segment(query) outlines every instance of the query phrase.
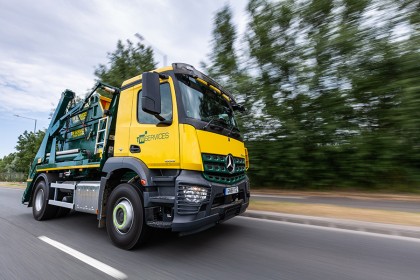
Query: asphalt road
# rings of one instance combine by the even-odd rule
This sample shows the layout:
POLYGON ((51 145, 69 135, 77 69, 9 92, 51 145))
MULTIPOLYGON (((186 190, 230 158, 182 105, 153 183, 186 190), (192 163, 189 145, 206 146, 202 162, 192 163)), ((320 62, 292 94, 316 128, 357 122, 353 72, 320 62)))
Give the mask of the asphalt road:
POLYGON ((361 199, 342 197, 333 197, 311 196, 292 196, 272 195, 268 195, 252 194, 251 199, 255 200, 289 202, 311 204, 325 204, 358 208, 374 209, 385 210, 400 211, 409 212, 420 212, 420 202, 416 201, 387 200, 385 199, 361 199))
POLYGON ((38 236, 46 236, 100 261, 124 273, 131 279, 270 279, 323 280, 332 279, 391 280, 420 279, 420 240, 413 240, 317 227, 259 220, 241 217, 237 217, 212 229, 195 235, 180 237, 170 233, 156 234, 146 246, 134 251, 124 251, 113 246, 109 241, 105 229, 98 229, 94 215, 76 214, 58 219, 42 222, 38 222, 33 219, 31 209, 20 204, 21 190, 6 189, 0 188, 0 279, 115 279, 106 274, 39 240, 38 236))

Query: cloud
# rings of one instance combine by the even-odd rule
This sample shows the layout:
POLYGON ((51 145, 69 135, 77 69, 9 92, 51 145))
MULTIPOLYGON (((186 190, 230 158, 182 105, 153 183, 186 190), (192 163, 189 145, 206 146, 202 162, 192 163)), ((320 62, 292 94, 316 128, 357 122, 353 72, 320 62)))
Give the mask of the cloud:
MULTIPOLYGON (((40 0, 23 0, 19 1, 2 1, 0 11, 0 125, 4 126, 17 121, 13 114, 37 118, 41 128, 48 125, 48 114, 58 101, 62 92, 67 88, 82 96, 95 84, 94 70, 96 66, 107 62, 107 53, 114 50, 119 39, 137 40, 134 34, 139 33, 145 38, 144 43, 153 47, 155 51, 155 59, 162 65, 163 55, 167 55, 168 63, 179 62, 189 63, 199 68, 199 62, 206 60, 209 52, 214 13, 226 4, 228 0, 214 0, 198 1, 194 0, 172 1, 163 0, 147 1, 122 0, 112 1, 58 0, 54 1, 40 0)), ((235 17, 234 21, 241 32, 246 29, 244 9, 247 1, 231 1, 235 17)), ((6 136, 15 139, 19 133, 17 129, 6 136)), ((10 147, 5 150, 0 147, 0 155, 12 152, 10 147)))
POLYGON ((42 112, 49 111, 52 107, 51 103, 57 103, 62 91, 69 85, 79 93, 85 93, 89 86, 93 85, 91 78, 86 76, 71 68, 64 68, 59 65, 39 59, 30 63, 26 63, 13 60, 4 60, 0 66, 0 111, 11 112, 11 111, 26 112, 42 112), (48 65, 48 67, 43 66, 48 65))

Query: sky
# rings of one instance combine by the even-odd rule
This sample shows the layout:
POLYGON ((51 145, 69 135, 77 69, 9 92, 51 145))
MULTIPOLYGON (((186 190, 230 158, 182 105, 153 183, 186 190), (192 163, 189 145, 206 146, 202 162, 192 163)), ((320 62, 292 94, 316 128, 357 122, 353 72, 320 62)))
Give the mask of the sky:
POLYGON ((176 1, 164 0, 127 0, 111 1, 57 0, 53 1, 41 0, 24 0, 14 1, 0 0, 0 126, 1 130, 0 151, 0 158, 14 151, 18 137, 26 130, 33 132, 36 118, 37 129, 46 129, 49 124, 48 116, 58 102, 62 92, 67 88, 82 96, 95 84, 94 70, 98 65, 107 63, 107 53, 114 51, 118 40, 137 40, 135 34, 140 34, 144 39, 143 43, 152 46, 155 52, 155 60, 162 66, 163 58, 166 54, 168 63, 182 62, 194 65, 198 70, 200 61, 206 61, 211 48, 213 21, 215 13, 227 3, 231 6, 234 16, 233 21, 240 34, 246 29, 246 0, 180 0, 176 1))

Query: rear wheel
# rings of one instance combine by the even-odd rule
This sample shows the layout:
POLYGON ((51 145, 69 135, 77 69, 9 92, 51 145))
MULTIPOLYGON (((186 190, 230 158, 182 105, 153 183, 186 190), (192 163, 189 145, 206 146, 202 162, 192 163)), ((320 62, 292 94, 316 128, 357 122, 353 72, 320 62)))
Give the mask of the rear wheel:
POLYGON ((56 215, 57 211, 57 207, 56 207, 52 205, 48 205, 49 194, 49 190, 44 181, 42 180, 37 183, 35 188, 32 209, 33 207, 33 215, 36 220, 41 221, 39 220, 44 220, 52 218, 56 215))
POLYGON ((133 248, 137 245, 139 245, 146 240, 148 233, 148 228, 145 222, 143 205, 140 192, 135 186, 125 183, 123 183, 116 187, 112 192, 107 203, 106 218, 106 226, 109 237, 114 244, 119 247, 128 250, 133 248))

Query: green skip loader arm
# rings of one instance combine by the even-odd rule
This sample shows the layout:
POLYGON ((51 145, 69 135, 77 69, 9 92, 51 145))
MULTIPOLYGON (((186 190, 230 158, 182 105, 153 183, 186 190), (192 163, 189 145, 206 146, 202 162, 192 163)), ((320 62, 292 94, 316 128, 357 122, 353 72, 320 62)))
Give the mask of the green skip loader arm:
POLYGON ((60 122, 61 117, 65 114, 66 109, 68 105, 75 97, 75 93, 69 90, 65 90, 62 94, 62 96, 56 109, 54 113, 49 126, 45 133, 45 135, 36 155, 31 165, 27 182, 27 186, 22 198, 22 203, 28 202, 32 191, 32 180, 36 174, 36 167, 39 159, 41 159, 45 157, 48 145, 51 145, 51 141, 55 134, 61 127, 60 122))
MULTIPOLYGON (((84 106, 95 91, 100 88, 110 92, 119 92, 119 89, 99 82, 83 101, 78 103, 72 108, 67 111, 68 105, 75 97, 75 93, 68 89, 63 92, 61 98, 53 115, 51 121, 35 157, 29 169, 29 173, 27 181, 27 186, 23 194, 22 199, 22 204, 28 203, 30 200, 34 183, 34 178, 37 173, 37 165, 42 162, 46 157, 47 153, 55 154, 55 149, 56 143, 55 138, 68 119, 69 118, 77 114, 84 106)), ((51 160, 53 157, 50 157, 50 162, 51 160)))

